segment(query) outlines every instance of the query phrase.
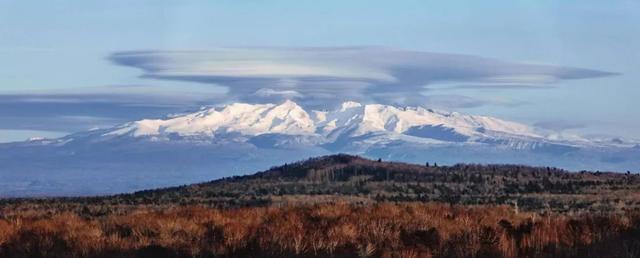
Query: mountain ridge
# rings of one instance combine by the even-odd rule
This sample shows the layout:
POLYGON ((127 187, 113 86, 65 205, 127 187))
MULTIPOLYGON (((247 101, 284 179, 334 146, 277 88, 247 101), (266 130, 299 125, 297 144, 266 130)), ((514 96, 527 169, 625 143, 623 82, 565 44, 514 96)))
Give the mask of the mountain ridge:
POLYGON ((462 115, 456 112, 437 111, 420 107, 400 107, 376 104, 362 104, 350 101, 343 103, 339 109, 328 111, 306 110, 291 100, 287 100, 280 104, 258 104, 236 103, 222 106, 203 109, 197 112, 171 117, 167 119, 146 119, 137 121, 120 126, 106 135, 120 135, 129 133, 135 136, 161 135, 165 133, 175 133, 182 136, 201 135, 214 135, 218 129, 227 132, 237 132, 248 135, 256 135, 268 133, 277 133, 293 135, 306 135, 310 134, 327 135, 332 133, 335 129, 357 127, 355 136, 371 132, 387 132, 402 133, 414 126, 425 125, 436 125, 445 126, 468 134, 479 133, 483 131, 492 131, 536 137, 541 137, 525 125, 485 116, 462 115))
POLYGON ((337 109, 325 111, 306 110, 291 100, 277 104, 258 104, 236 103, 214 107, 205 107, 196 112, 170 116, 164 119, 144 119, 113 127, 76 133, 56 139, 39 139, 23 142, 0 144, 0 196, 65 194, 70 195, 104 194, 190 183, 262 170, 271 166, 316 156, 338 153, 349 153, 371 158, 419 163, 429 160, 444 164, 467 163, 501 163, 559 167, 572 170, 634 171, 640 167, 640 149, 632 142, 617 141, 611 143, 576 137, 565 139, 550 135, 541 130, 521 124, 484 116, 475 116, 415 107, 404 107, 346 102, 337 109))

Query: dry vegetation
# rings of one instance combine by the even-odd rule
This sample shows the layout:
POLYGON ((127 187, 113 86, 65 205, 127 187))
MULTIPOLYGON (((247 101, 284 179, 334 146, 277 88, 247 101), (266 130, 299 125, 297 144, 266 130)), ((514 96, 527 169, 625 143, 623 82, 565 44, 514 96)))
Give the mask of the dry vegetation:
POLYGON ((638 257, 640 253, 640 216, 629 214, 614 216, 573 216, 554 214, 542 216, 532 213, 516 213, 509 206, 465 206, 431 203, 383 203, 364 205, 340 203, 279 207, 265 207, 221 209, 188 206, 163 210, 136 210, 124 215, 113 215, 98 217, 85 217, 69 212, 51 216, 24 216, 8 217, 0 220, 0 256, 5 257, 638 257))
POLYGON ((0 200, 0 257, 640 257, 640 175, 590 172, 570 173, 559 169, 506 165, 487 165, 426 166, 374 161, 346 155, 334 155, 273 168, 253 175, 228 178, 200 184, 103 197, 0 200))

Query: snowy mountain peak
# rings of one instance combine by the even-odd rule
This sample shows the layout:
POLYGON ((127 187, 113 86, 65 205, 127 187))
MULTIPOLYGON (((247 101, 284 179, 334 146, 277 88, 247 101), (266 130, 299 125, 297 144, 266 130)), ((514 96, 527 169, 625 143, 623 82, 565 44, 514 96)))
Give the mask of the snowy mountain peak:
POLYGON ((152 136, 172 134, 183 136, 213 136, 219 133, 238 133, 246 135, 258 135, 268 133, 295 134, 311 134, 315 131, 314 122, 308 113, 293 101, 286 101, 278 105, 272 104, 256 104, 236 103, 216 108, 203 109, 197 112, 167 119, 146 119, 126 124, 104 135, 118 135, 129 134, 133 136, 152 136))
POLYGON ((162 119, 147 119, 125 124, 105 133, 104 136, 125 135, 137 137, 152 136, 215 137, 222 134, 234 133, 247 136, 256 136, 265 134, 304 135, 325 138, 325 142, 333 141, 339 137, 357 137, 370 134, 384 134, 390 137, 414 137, 441 141, 482 140, 501 138, 544 138, 526 125, 489 117, 466 115, 431 110, 420 107, 399 107, 377 104, 363 104, 351 101, 345 102, 337 109, 330 111, 306 110, 290 99, 279 104, 259 104, 237 103, 211 108, 206 108, 194 113, 162 119))

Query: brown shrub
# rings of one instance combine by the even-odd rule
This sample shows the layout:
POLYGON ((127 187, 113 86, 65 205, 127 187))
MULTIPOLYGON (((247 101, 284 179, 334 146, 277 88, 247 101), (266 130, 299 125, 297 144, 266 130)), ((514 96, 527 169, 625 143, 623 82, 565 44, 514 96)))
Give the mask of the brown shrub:
POLYGON ((214 256, 237 257, 584 257, 637 257, 640 253, 640 216, 633 214, 610 216, 573 216, 554 214, 540 216, 528 213, 516 213, 506 206, 457 206, 435 203, 407 203, 403 204, 385 203, 360 205, 339 203, 279 207, 220 209, 197 207, 177 207, 161 210, 140 209, 126 214, 84 218, 69 212, 48 216, 31 210, 27 215, 8 220, 0 220, 0 257, 209 257, 214 256))

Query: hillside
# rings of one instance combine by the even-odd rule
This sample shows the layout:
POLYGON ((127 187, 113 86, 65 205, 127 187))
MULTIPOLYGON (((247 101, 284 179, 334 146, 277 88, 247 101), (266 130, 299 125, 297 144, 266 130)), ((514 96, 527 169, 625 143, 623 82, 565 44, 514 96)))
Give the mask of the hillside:
POLYGON ((26 207, 32 205, 53 210, 78 210, 92 216, 116 212, 123 212, 132 207, 167 207, 177 205, 202 205, 214 207, 278 206, 298 203, 302 204, 344 201, 352 203, 393 202, 427 202, 432 201, 456 204, 505 204, 517 207, 520 211, 553 212, 573 212, 588 211, 594 213, 609 213, 640 209, 640 175, 602 172, 571 172, 555 168, 512 165, 485 165, 463 164, 451 166, 439 166, 435 164, 421 165, 371 160, 355 156, 341 154, 315 158, 276 167, 252 175, 231 177, 204 183, 102 197, 38 199, 7 199, 0 202, 5 215, 15 210, 15 206, 26 207))
POLYGON ((330 155, 279 166, 252 175, 231 177, 204 183, 109 196, 76 198, 0 199, 0 257, 373 257, 637 257, 640 253, 640 176, 635 174, 592 172, 570 172, 554 168, 511 165, 471 165, 439 166, 435 164, 411 164, 373 160, 347 155, 330 155))

